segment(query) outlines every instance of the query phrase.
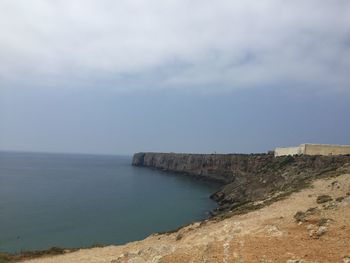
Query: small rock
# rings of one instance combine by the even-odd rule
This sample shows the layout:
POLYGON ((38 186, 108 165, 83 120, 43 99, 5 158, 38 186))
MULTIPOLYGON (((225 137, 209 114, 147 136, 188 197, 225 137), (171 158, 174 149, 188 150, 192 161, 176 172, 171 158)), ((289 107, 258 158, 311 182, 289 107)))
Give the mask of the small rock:
MULTIPOLYGON (((193 228, 197 228, 201 226, 202 223, 200 222, 195 222, 197 223, 193 223, 192 226, 193 228)), ((206 219, 206 221, 207 221, 207 220, 206 219)))
POLYGON ((307 225, 306 229, 310 231, 310 230, 314 229, 315 226, 311 224, 307 225))
POLYGON ((324 209, 328 210, 337 208, 339 204, 339 203, 334 201, 332 202, 331 202, 325 205, 323 205, 324 209))
POLYGON ((157 263, 161 262, 162 256, 158 255, 159 256, 155 256, 152 260, 151 262, 153 263, 157 263))
POLYGON ((317 197, 316 202, 319 204, 331 201, 333 200, 331 196, 327 195, 321 195, 317 197))
POLYGON ((318 214, 320 211, 320 209, 316 207, 314 207, 307 209, 305 212, 299 211, 294 215, 294 219, 299 223, 308 221, 307 218, 310 215, 318 214))
POLYGON ((306 220, 306 213, 301 211, 299 211, 294 215, 294 219, 298 222, 305 222, 306 220))
POLYGON ((176 237, 176 241, 178 241, 182 239, 183 237, 183 236, 180 232, 176 237))
POLYGON ((319 208, 317 207, 312 207, 306 210, 307 215, 308 214, 311 215, 315 214, 319 212, 319 208))
POLYGON ((327 227, 325 226, 320 226, 317 231, 316 233, 317 237, 319 237, 323 235, 327 232, 327 227))
POLYGON ((339 187, 339 182, 337 181, 333 181, 331 185, 332 185, 332 191, 336 185, 338 189, 339 187))
POLYGON ((342 196, 335 199, 337 200, 335 201, 340 202, 342 201, 346 198, 342 196))
POLYGON ((314 237, 315 235, 315 231, 316 230, 313 229, 309 230, 308 234, 309 232, 309 237, 314 237))
POLYGON ((318 226, 323 226, 328 225, 326 224, 330 221, 326 218, 321 218, 318 223, 318 226))
POLYGON ((350 256, 345 256, 343 259, 343 263, 350 263, 350 256))
POLYGON ((300 259, 296 259, 296 260, 291 259, 286 261, 288 262, 286 263, 304 263, 304 260, 300 259))
POLYGON ((309 237, 311 237, 315 239, 318 239, 319 238, 327 232, 327 227, 325 226, 319 226, 317 230, 313 229, 310 229, 309 232, 309 237))
POLYGON ((270 236, 281 236, 283 233, 279 230, 277 226, 273 225, 271 225, 267 227, 267 234, 270 236))
POLYGON ((130 259, 129 258, 128 263, 145 263, 146 261, 141 257, 135 257, 130 259))

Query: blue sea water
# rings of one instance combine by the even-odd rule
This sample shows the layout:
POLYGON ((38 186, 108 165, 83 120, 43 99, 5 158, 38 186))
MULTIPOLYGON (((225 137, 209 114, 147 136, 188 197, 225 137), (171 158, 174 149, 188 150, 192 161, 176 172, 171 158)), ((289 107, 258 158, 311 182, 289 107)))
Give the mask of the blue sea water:
POLYGON ((218 185, 193 179, 183 175, 166 173, 150 169, 131 166, 131 157, 93 155, 28 153, 0 152, 0 252, 18 252, 22 250, 40 250, 55 246, 69 248, 90 246, 96 244, 119 244, 143 238, 152 233, 174 229, 182 225, 207 217, 207 213, 217 205, 209 199, 209 195, 217 189, 218 185))

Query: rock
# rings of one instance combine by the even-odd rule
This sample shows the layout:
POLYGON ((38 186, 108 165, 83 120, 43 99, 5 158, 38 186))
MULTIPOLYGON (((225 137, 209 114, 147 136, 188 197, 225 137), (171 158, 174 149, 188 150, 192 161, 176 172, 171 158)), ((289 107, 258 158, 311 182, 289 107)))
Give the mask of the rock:
POLYGON ((178 241, 182 239, 183 238, 183 234, 179 233, 176 237, 176 241, 178 241))
POLYGON ((146 261, 141 257, 135 257, 130 259, 126 262, 131 263, 146 263, 146 261))
POLYGON ((219 191, 215 193, 210 196, 211 200, 212 198, 213 200, 218 202, 224 199, 225 195, 223 192, 219 191))
POLYGON ((320 209, 316 207, 313 207, 306 210, 307 215, 312 215, 316 214, 320 212, 320 209))
POLYGON ((328 224, 329 220, 330 219, 325 218, 321 218, 318 223, 318 226, 324 226, 328 224))
POLYGON ((328 229, 326 226, 320 226, 317 231, 316 233, 317 237, 320 237, 326 233, 328 229))
POLYGON ((341 167, 345 164, 350 162, 350 156, 306 156, 308 155, 275 157, 270 154, 195 154, 159 153, 148 152, 144 153, 136 153, 133 158, 132 164, 135 166, 153 168, 165 171, 180 173, 196 178, 200 178, 212 180, 219 182, 223 184, 217 192, 211 197, 220 204, 217 210, 210 214, 215 215, 223 214, 231 210, 236 211, 240 210, 240 205, 263 200, 270 197, 271 193, 298 190, 308 185, 307 180, 318 177, 321 173, 325 174, 330 171, 341 167))
POLYGON ((278 228, 277 226, 273 225, 269 225, 266 230, 268 235, 271 236, 282 236, 283 234, 278 228))
POLYGON ((309 237, 315 237, 315 230, 314 229, 311 229, 308 231, 309 237))
POLYGON ((193 228, 196 228, 200 227, 202 222, 196 222, 191 225, 193 228))
POLYGON ((308 224, 306 228, 308 231, 309 229, 309 231, 314 229, 316 227, 314 225, 310 224, 308 224))
POLYGON ((141 256, 140 258, 140 254, 142 254, 142 251, 140 250, 135 250, 133 251, 132 251, 124 253, 116 259, 111 261, 111 263, 126 263, 124 262, 133 263, 142 263, 146 262, 141 256))
POLYGON ((343 263, 350 263, 350 256, 345 256, 343 259, 343 263))
POLYGON ((319 204, 328 202, 334 200, 330 197, 332 196, 326 195, 321 195, 317 197, 316 202, 319 204))
POLYGON ((294 219, 298 222, 305 222, 306 220, 306 216, 307 216, 305 212, 299 211, 294 215, 294 219))
POLYGON ((339 204, 339 202, 333 201, 328 203, 322 206, 324 206, 324 209, 328 210, 337 208, 339 204))
POLYGON ((299 211, 294 215, 294 219, 298 222, 303 222, 307 221, 307 216, 312 215, 313 215, 320 212, 320 210, 316 207, 315 207, 307 209, 304 213, 303 211, 299 211))
POLYGON ((337 181, 333 181, 331 184, 332 190, 336 187, 339 188, 339 182, 337 181))
POLYGON ((323 235, 327 232, 328 228, 325 226, 321 226, 316 229, 316 226, 312 225, 309 225, 307 229, 310 231, 308 231, 309 237, 316 239, 320 238, 323 235))
POLYGON ((287 263, 304 263, 305 261, 301 259, 293 260, 295 259, 293 259, 287 260, 287 263))
POLYGON ((155 256, 152 260, 151 263, 157 263, 161 262, 162 256, 158 255, 159 256, 155 256))
POLYGON ((346 197, 342 196, 335 199, 337 200, 335 201, 339 202, 343 201, 345 198, 346 197))

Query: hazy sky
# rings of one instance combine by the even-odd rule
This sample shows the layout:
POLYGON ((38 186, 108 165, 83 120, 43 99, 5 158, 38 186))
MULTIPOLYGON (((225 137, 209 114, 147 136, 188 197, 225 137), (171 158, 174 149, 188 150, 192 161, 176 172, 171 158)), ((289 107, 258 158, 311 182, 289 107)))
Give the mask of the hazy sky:
POLYGON ((296 145, 304 142, 350 144, 350 0, 296 0, 292 1, 272 0, 224 0, 220 1, 192 0, 94 0, 15 0, 0 0, 0 150, 13 150, 128 154, 139 151, 210 152, 261 152, 280 146, 296 145))

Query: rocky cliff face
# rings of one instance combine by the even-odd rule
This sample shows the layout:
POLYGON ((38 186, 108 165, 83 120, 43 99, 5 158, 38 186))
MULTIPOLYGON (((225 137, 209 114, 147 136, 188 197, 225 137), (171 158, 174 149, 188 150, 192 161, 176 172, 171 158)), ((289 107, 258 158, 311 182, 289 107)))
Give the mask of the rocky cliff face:
POLYGON ((46 252, 25 253, 13 256, 7 255, 0 257, 10 262, 45 263, 65 263, 69 262, 82 263, 132 263, 145 263, 154 262, 171 263, 186 262, 199 263, 208 262, 212 263, 235 262, 281 262, 285 263, 318 262, 350 262, 350 176, 349 172, 341 173, 340 176, 312 181, 312 187, 300 191, 282 200, 278 200, 274 204, 255 211, 251 211, 245 214, 228 216, 222 220, 208 220, 194 223, 171 232, 154 234, 141 241, 132 242, 119 246, 111 246, 82 249, 75 249, 70 252, 66 249, 62 249, 62 255, 52 256, 57 250, 60 254, 59 248, 53 248, 46 252), (328 197, 327 201, 319 202, 320 197, 328 197))
POLYGON ((187 154, 165 153, 136 153, 133 158, 133 165, 138 166, 150 167, 167 171, 185 173, 194 176, 219 181, 224 183, 228 183, 234 181, 237 175, 242 175, 247 173, 251 173, 261 168, 265 164, 270 162, 274 158, 273 155, 263 154, 187 154))
POLYGON ((211 196, 218 202, 220 206, 212 214, 216 214, 232 210, 248 202, 264 199, 278 192, 292 191, 305 185, 306 181, 341 168, 346 164, 350 162, 350 156, 291 156, 275 157, 271 154, 187 154, 165 153, 136 153, 133 158, 133 165, 158 169, 166 171, 185 173, 191 176, 219 181, 223 183, 223 187, 211 196))

